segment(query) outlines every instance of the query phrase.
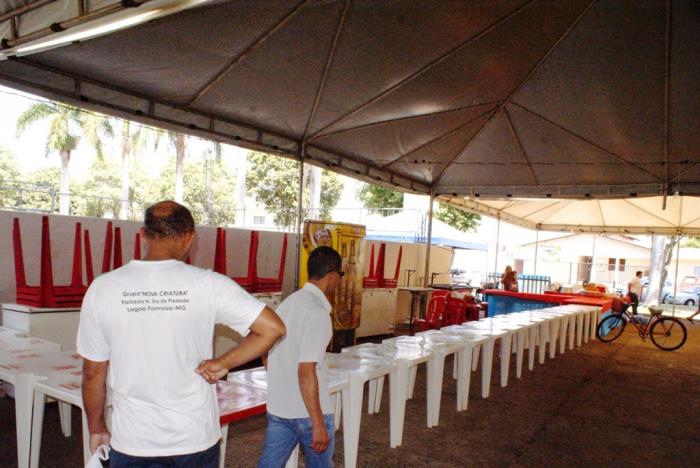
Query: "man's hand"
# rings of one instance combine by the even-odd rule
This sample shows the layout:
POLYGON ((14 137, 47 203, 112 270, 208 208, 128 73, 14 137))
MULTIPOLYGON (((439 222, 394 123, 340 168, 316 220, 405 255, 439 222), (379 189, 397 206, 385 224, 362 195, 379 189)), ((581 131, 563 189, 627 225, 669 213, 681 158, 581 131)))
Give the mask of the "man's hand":
POLYGON ((318 425, 314 425, 312 431, 312 442, 311 446, 315 453, 321 453, 325 451, 328 446, 330 439, 325 424, 320 424, 318 425))
POLYGON ((218 359, 209 359, 201 362, 196 370, 196 373, 202 376, 208 383, 213 384, 217 382, 222 377, 228 374, 229 368, 218 359))
POLYGON ((109 446, 111 441, 111 434, 106 430, 102 431, 104 432, 91 433, 89 437, 89 444, 90 454, 94 453, 100 445, 105 445, 109 446))

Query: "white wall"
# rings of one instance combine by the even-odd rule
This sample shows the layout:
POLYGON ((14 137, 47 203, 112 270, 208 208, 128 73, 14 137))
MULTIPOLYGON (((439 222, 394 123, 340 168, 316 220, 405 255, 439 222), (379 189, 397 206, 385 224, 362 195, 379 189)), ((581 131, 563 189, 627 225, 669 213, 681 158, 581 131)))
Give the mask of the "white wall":
MULTIPOLYGON (((0 211, 0 303, 15 302, 15 277, 12 238, 12 224, 15 217, 20 219, 25 268, 28 284, 37 285, 39 281, 41 234, 41 214, 0 211)), ((49 215, 54 284, 64 285, 69 283, 72 265, 74 231, 76 222, 81 222, 83 229, 89 229, 94 273, 99 274, 101 268, 105 229, 108 220, 96 218, 88 218, 54 215, 49 215)), ((250 231, 239 229, 227 229, 227 272, 229 276, 245 276, 247 271, 250 231)), ((258 261, 258 276, 277 276, 282 245, 282 233, 261 231, 259 236, 258 261)), ((192 264, 206 268, 213 268, 214 249, 216 228, 198 226, 192 254, 192 264)), ((124 264, 133 258, 134 236, 141 226, 141 222, 113 220, 114 227, 120 227, 122 231, 122 250, 124 264)), ((289 234, 283 291, 293 291, 296 235, 289 234)), ((142 245, 142 256, 146 248, 142 245)))
MULTIPOLYGON (((15 303, 15 278, 12 233, 13 218, 17 217, 20 221, 26 275, 29 285, 39 284, 41 232, 41 214, 0 211, 0 303, 15 303)), ((90 231, 93 269, 96 275, 100 273, 105 230, 108 220, 104 219, 49 215, 54 283, 60 285, 69 284, 72 265, 74 231, 76 222, 82 222, 82 228, 90 231)), ((403 247, 401 266, 398 285, 404 287, 407 269, 415 270, 408 285, 415 286, 423 283, 426 244, 403 244, 386 242, 385 277, 393 277, 399 249, 403 247)), ((227 272, 229 276, 245 276, 247 271, 250 230, 228 228, 227 233, 227 272)), ((278 232, 260 231, 258 255, 258 276, 273 277, 277 275, 283 234, 278 232)), ((216 228, 199 226, 192 254, 192 264, 206 268, 213 268, 214 249, 216 228)), ((397 313, 396 294, 382 300, 377 307, 363 307, 363 320, 382 329, 387 329, 396 321, 397 313)), ((114 227, 120 227, 122 231, 122 250, 124 264, 133 258, 134 238, 141 226, 140 222, 113 220, 114 227)), ((296 246, 296 234, 289 234, 283 286, 283 297, 294 291, 294 277, 296 246)), ((452 249, 438 246, 431 246, 431 272, 449 272, 452 258, 452 249)), ((367 241, 364 276, 368 275, 370 246, 375 244, 375 264, 381 242, 367 241)), ((142 255, 146 253, 143 245, 142 255)))

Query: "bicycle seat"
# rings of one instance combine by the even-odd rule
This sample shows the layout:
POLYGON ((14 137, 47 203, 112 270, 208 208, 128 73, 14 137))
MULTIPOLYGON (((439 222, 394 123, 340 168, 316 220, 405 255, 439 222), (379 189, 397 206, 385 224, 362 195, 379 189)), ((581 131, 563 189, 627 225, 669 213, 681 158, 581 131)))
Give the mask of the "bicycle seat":
POLYGON ((663 309, 659 307, 651 306, 648 309, 651 315, 654 316, 658 316, 662 314, 663 313, 663 309))

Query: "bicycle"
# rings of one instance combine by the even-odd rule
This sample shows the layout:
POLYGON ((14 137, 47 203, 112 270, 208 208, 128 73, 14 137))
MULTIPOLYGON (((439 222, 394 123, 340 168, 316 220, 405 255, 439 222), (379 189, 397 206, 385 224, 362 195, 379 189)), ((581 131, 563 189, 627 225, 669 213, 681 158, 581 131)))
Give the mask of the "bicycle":
POLYGON ((638 315, 633 315, 625 307, 620 313, 616 313, 607 317, 600 322, 596 330, 596 337, 603 342, 612 342, 622 334, 627 324, 630 323, 636 327, 641 339, 645 341, 647 336, 651 338, 652 344, 665 351, 673 351, 683 346, 687 338, 687 330, 681 321, 674 317, 662 317, 662 309, 650 308, 651 317, 647 322, 638 315))

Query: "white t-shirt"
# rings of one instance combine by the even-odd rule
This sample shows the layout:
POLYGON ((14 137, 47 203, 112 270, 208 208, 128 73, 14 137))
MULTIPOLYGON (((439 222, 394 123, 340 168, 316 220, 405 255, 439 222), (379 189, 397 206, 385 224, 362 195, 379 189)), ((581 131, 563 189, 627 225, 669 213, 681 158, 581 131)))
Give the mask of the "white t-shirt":
POLYGON ((641 280, 636 276, 634 276, 629 282, 629 292, 637 294, 639 297, 641 294, 641 288, 642 290, 641 280))
POLYGON ((331 403, 328 386, 328 363, 326 357, 326 349, 332 337, 332 326, 330 314, 332 307, 321 290, 311 283, 306 283, 302 289, 291 295, 280 304, 276 311, 286 326, 286 335, 270 350, 267 367, 268 381, 267 411, 271 414, 285 419, 308 418, 309 414, 302 398, 299 386, 298 371, 298 363, 316 362, 316 371, 318 382, 320 404, 323 414, 331 414, 335 411, 331 403))
POLYGON ((228 277, 175 260, 157 261, 133 261, 123 267, 96 278, 88 290, 83 301, 77 340, 77 352, 86 359, 102 362, 109 360, 108 386, 111 391, 113 410, 111 443, 114 449, 133 456, 164 456, 194 453, 212 447, 221 436, 215 386, 206 382, 195 370, 201 361, 212 357, 212 344, 215 323, 222 323, 245 335, 265 305, 247 293, 228 277))

